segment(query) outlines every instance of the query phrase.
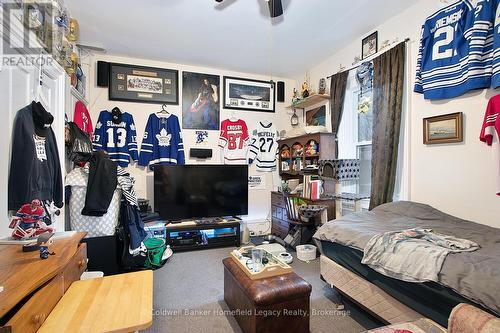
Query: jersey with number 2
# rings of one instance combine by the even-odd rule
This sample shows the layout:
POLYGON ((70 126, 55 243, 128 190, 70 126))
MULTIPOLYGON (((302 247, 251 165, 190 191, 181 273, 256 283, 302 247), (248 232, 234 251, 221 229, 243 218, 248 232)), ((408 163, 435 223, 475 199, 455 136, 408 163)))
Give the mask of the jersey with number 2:
POLYGON ((94 131, 93 146, 94 150, 103 150, 107 152, 111 160, 115 161, 120 167, 127 167, 131 158, 134 162, 138 160, 138 154, 136 138, 136 130, 132 114, 127 113, 123 113, 122 118, 120 123, 113 122, 111 112, 107 111, 101 111, 99 118, 94 131))
POLYGON ((466 0, 461 0, 453 3, 428 17, 422 28, 420 47, 418 56, 415 86, 415 92, 422 93, 426 99, 444 99, 457 97, 472 89, 486 88, 490 85, 491 73, 484 76, 484 69, 478 67, 481 65, 475 62, 475 58, 481 58, 481 56, 470 52, 470 43, 475 34, 474 20, 477 14, 475 10, 480 10, 482 6, 475 8, 471 2, 466 0))

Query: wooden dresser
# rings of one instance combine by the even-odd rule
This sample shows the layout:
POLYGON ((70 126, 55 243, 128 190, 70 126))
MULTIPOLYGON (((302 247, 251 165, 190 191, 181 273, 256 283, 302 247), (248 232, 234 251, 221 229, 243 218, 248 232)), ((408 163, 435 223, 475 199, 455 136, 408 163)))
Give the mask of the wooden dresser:
POLYGON ((87 266, 87 257, 86 244, 80 242, 86 234, 82 232, 75 234, 71 237, 56 239, 49 250, 56 253, 45 260, 40 259, 38 251, 30 252, 22 252, 22 245, 0 245, 0 285, 4 289, 0 294, 0 329, 9 327, 15 333, 20 332, 24 333, 35 332, 39 329, 52 310, 72 283, 80 278, 87 266))
MULTIPOLYGON (((290 224, 288 220, 284 198, 282 193, 273 191, 271 195, 272 228, 271 233, 274 235, 284 239, 288 233, 290 228, 290 224)), ((320 205, 327 206, 327 210, 328 220, 331 220, 335 218, 335 200, 331 199, 321 199, 316 201, 310 200, 312 199, 300 198, 308 204, 313 205, 320 205)))

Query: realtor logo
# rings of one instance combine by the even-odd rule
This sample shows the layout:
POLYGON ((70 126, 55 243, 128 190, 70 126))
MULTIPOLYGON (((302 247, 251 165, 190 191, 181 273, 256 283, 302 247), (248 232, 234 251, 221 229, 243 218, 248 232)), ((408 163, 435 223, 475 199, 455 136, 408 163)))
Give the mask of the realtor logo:
POLYGON ((52 43, 54 30, 53 25, 53 6, 51 1, 43 0, 35 1, 23 1, 22 3, 14 2, 2 2, 2 13, 1 17, 2 37, 0 39, 3 45, 2 50, 4 55, 31 55, 36 54, 40 55, 43 52, 52 53, 52 43))

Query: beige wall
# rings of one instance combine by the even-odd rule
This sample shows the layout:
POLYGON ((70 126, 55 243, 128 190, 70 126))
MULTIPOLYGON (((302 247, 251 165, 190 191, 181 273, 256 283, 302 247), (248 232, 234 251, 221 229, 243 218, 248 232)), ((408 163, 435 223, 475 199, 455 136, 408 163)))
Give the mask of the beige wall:
MULTIPOLYGON (((100 111, 107 109, 110 110, 117 105, 121 110, 132 114, 136 123, 138 142, 142 140, 146 123, 149 115, 160 110, 162 105, 154 104, 108 101, 108 89, 96 87, 96 60, 102 60, 112 62, 142 65, 179 70, 179 86, 180 92, 179 97, 180 101, 179 105, 168 106, 168 111, 178 116, 182 127, 182 71, 187 71, 221 75, 221 100, 222 98, 222 76, 231 76, 264 80, 270 80, 269 76, 256 75, 235 72, 218 69, 192 66, 109 55, 97 55, 83 61, 90 66, 88 79, 89 91, 87 96, 90 104, 89 110, 95 125, 100 111)), ((279 184, 277 173, 266 173, 266 179, 267 189, 259 191, 249 191, 249 214, 245 219, 252 220, 262 220, 266 218, 270 210, 270 191, 274 188, 273 183, 279 184)), ((235 113, 238 118, 245 120, 250 130, 256 126, 259 121, 269 120, 275 123, 279 129, 285 128, 289 118, 285 110, 286 103, 276 103, 276 113, 253 112, 247 111, 236 111, 235 113)), ((200 148, 212 148, 214 153, 213 158, 205 162, 201 162, 188 158, 190 148, 195 147, 195 130, 182 130, 186 155, 186 163, 220 164, 220 158, 219 150, 217 146, 219 131, 209 131, 209 144, 200 148)), ((153 173, 133 163, 128 168, 136 180, 136 189, 140 197, 146 197, 153 201, 153 173)), ((274 77, 274 81, 283 80, 287 88, 286 101, 291 100, 290 88, 295 85, 295 81, 274 77)), ((233 111, 221 108, 220 121, 230 117, 233 111)), ((254 165, 250 169, 250 174, 256 173, 254 165)))
MULTIPOLYGON (((448 213, 483 224, 500 227, 500 198, 495 195, 497 188, 496 177, 498 173, 499 164, 497 156, 498 146, 494 148, 488 147, 478 139, 488 98, 499 93, 499 89, 473 92, 456 99, 432 102, 423 99, 421 95, 412 92, 420 31, 421 26, 427 16, 431 15, 437 8, 437 1, 420 0, 403 12, 363 35, 346 47, 309 71, 312 84, 317 88, 319 79, 338 72, 340 65, 349 67, 352 63, 354 56, 361 54, 361 39, 377 29, 379 36, 379 45, 386 39, 392 41, 396 38, 402 40, 408 36, 411 40, 408 44, 409 58, 409 93, 406 103, 408 116, 405 149, 409 163, 406 164, 405 177, 407 197, 411 200, 429 204, 448 213), (454 112, 464 112, 464 143, 426 146, 422 142, 422 118, 430 116, 445 114, 454 112)), ((298 82, 303 81, 304 76, 296 78, 298 82)))

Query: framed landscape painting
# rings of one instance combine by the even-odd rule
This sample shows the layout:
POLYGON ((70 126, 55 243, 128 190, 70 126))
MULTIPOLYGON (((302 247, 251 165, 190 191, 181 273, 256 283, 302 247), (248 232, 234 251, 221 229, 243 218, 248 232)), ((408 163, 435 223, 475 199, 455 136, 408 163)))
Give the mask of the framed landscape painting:
POLYGON ((423 119, 423 138, 424 144, 431 144, 452 143, 463 142, 463 114, 459 112, 457 113, 448 114, 444 115, 426 118, 423 119))

